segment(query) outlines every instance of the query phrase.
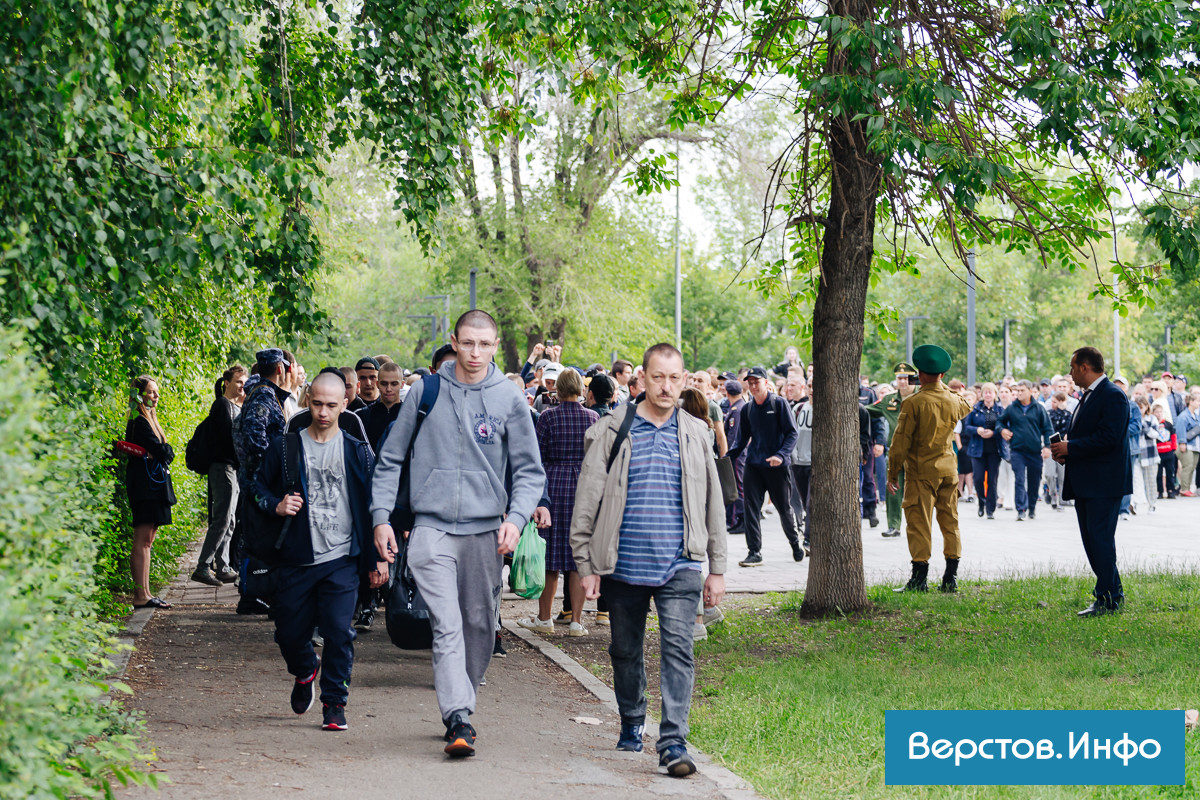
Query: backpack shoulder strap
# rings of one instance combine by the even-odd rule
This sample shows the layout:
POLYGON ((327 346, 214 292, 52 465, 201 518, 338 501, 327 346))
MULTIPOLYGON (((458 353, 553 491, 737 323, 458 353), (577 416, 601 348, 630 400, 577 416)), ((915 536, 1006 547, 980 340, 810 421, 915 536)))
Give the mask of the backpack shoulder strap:
POLYGON ((440 376, 433 374, 422 379, 422 395, 419 403, 412 433, 410 437, 406 459, 406 464, 411 462, 413 450, 417 436, 424 420, 432 410, 438 398, 440 387, 440 376))
POLYGON ((284 490, 286 495, 299 488, 300 480, 299 462, 300 458, 300 433, 287 433, 284 437, 284 490))
POLYGON ((610 470, 617 457, 621 446, 627 437, 632 426, 636 412, 636 405, 631 404, 625 416, 622 421, 615 438, 608 457, 606 470, 610 470))

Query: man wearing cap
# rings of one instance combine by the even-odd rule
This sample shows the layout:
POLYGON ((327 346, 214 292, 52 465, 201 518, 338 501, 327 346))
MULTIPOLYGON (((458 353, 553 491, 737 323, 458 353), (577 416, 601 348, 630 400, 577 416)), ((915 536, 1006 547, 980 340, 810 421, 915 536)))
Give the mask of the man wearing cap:
POLYGON ((365 408, 371 403, 378 399, 378 391, 377 384, 379 364, 373 357, 368 356, 360 359, 356 364, 354 369, 357 379, 357 390, 355 398, 347 405, 347 411, 354 414, 365 408))
MULTIPOLYGON (((905 362, 899 362, 894 368, 896 392, 886 396, 866 408, 871 417, 882 417, 888 424, 887 439, 884 451, 889 454, 889 459, 903 401, 912 394, 913 388, 912 382, 918 377, 916 368, 905 362)), ((898 491, 886 490, 886 512, 888 527, 881 535, 886 538, 900 537, 901 532, 900 527, 902 523, 902 497, 905 485, 905 474, 902 463, 898 473, 898 491)))
POLYGON ((935 507, 942 534, 946 569, 940 588, 945 592, 957 591, 956 575, 961 553, 958 525, 957 462, 952 447, 954 426, 971 411, 966 401, 943 384, 941 378, 951 367, 951 358, 943 348, 927 344, 914 349, 912 358, 922 388, 902 403, 893 437, 888 468, 888 491, 899 492, 899 472, 904 469, 906 480, 902 503, 907 524, 907 537, 912 564, 910 581, 900 591, 926 591, 932 543, 932 520, 935 507))
POLYGON ((1044 377, 1039 383, 1037 400, 1047 412, 1051 410, 1054 391, 1050 380, 1044 377))
POLYGON ((547 408, 558 405, 558 399, 556 391, 556 383, 564 368, 562 364, 554 362, 549 362, 542 371, 542 383, 545 390, 537 396, 533 409, 539 414, 547 408))
MULTIPOLYGON (((283 434, 287 423, 284 412, 284 403, 290 395, 290 378, 292 367, 281 348, 269 348, 256 353, 256 373, 246 385, 246 397, 240 414, 233 426, 233 441, 238 460, 239 503, 254 502, 265 512, 273 513, 266 499, 253 496, 252 482, 272 439, 283 434)), ((243 580, 239 588, 242 594, 237 609, 238 614, 267 613, 269 590, 265 583, 268 567, 255 559, 243 559, 243 580)), ((243 526, 249 516, 239 512, 238 517, 243 526)))
POLYGON ((739 442, 726 453, 734 461, 745 452, 746 458, 743 480, 745 493, 745 532, 748 554, 738 565, 745 567, 761 566, 761 518, 764 499, 769 495, 780 518, 795 561, 803 561, 804 554, 791 506, 790 494, 792 483, 789 465, 797 434, 794 418, 785 399, 768 391, 768 377, 764 368, 757 366, 749 370, 746 376, 752 399, 740 409, 739 442))

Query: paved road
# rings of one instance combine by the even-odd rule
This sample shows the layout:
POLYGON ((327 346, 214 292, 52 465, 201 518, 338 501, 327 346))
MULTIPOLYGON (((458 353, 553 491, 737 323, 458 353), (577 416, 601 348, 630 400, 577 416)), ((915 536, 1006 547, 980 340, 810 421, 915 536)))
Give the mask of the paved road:
MULTIPOLYGON (((350 727, 344 734, 321 731, 319 704, 299 718, 287 706, 291 684, 265 618, 235 616, 231 589, 214 590, 191 584, 171 591, 174 610, 156 612, 139 638, 125 677, 136 693, 130 704, 144 713, 158 760, 156 767, 171 777, 159 793, 143 788, 118 790, 118 798, 154 800, 211 800, 215 798, 311 797, 326 800, 394 800, 398 798, 527 798, 536 793, 575 799, 660 795, 717 800, 723 796, 712 779, 702 773, 683 780, 658 775, 652 740, 643 754, 618 753, 614 748, 619 726, 618 716, 555 664, 514 636, 507 637, 510 657, 492 661, 474 721, 480 732, 477 757, 452 763, 442 754, 441 723, 432 686, 430 652, 403 652, 392 646, 381 626, 359 638, 347 716, 350 727), (600 724, 575 723, 574 717, 590 717, 600 724)), ((514 618, 518 612, 509 605, 505 613, 514 618)))
MULTIPOLYGON (((999 579, 1046 572, 1069 575, 1088 573, 1073 507, 1056 512, 1039 504, 1037 520, 1017 523, 1015 510, 997 510, 994 521, 978 518, 975 505, 959 504, 963 551, 959 579, 999 579)), ((1157 514, 1141 514, 1119 524, 1117 536, 1118 566, 1123 570, 1157 570, 1200 569, 1200 497, 1158 501, 1157 514)), ((739 568, 735 563, 746 555, 744 537, 736 534, 729 539, 730 564, 726 582, 729 592, 754 592, 802 590, 807 582, 808 563, 794 563, 777 515, 772 513, 763 520, 763 567, 739 568)), ((869 584, 901 583, 908 578, 910 563, 905 536, 886 540, 879 535, 886 526, 881 512, 879 528, 872 529, 863 521, 864 570, 869 584)), ((941 538, 935 524, 930 575, 940 577, 943 566, 941 538)))

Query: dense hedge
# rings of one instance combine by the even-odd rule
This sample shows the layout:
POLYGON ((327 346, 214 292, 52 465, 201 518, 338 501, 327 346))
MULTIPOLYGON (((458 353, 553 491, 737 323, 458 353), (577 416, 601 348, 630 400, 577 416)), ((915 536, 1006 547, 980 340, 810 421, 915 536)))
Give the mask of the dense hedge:
POLYGON ((103 418, 52 405, 43 390, 48 377, 33 364, 18 334, 0 330, 0 474, 0 720, 0 797, 34 798, 102 795, 111 780, 145 782, 152 777, 136 769, 143 760, 140 723, 117 705, 98 702, 108 688, 103 680, 111 671, 110 657, 117 647, 113 627, 97 614, 94 566, 99 545, 92 534, 118 535, 112 515, 113 484, 111 466, 103 456, 103 418))

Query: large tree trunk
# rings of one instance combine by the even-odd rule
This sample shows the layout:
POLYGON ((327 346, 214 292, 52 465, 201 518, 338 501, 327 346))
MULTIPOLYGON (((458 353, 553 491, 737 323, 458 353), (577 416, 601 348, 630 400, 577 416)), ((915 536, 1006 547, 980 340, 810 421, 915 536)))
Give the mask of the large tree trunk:
MULTIPOLYGON (((867 151, 865 122, 850 122, 851 113, 830 121, 827 144, 832 164, 830 203, 824 226, 821 260, 821 276, 813 317, 813 452, 821 455, 813 459, 811 497, 812 558, 801 614, 808 616, 853 612, 868 606, 862 562, 861 517, 857 487, 861 453, 858 434, 858 379, 863 346, 866 297, 872 262, 876 204, 880 189, 881 174, 878 159, 867 151)), ((834 0, 830 13, 854 18, 860 22, 871 17, 873 0, 834 0)), ((850 68, 842 52, 830 52, 828 72, 845 75, 850 68)))

